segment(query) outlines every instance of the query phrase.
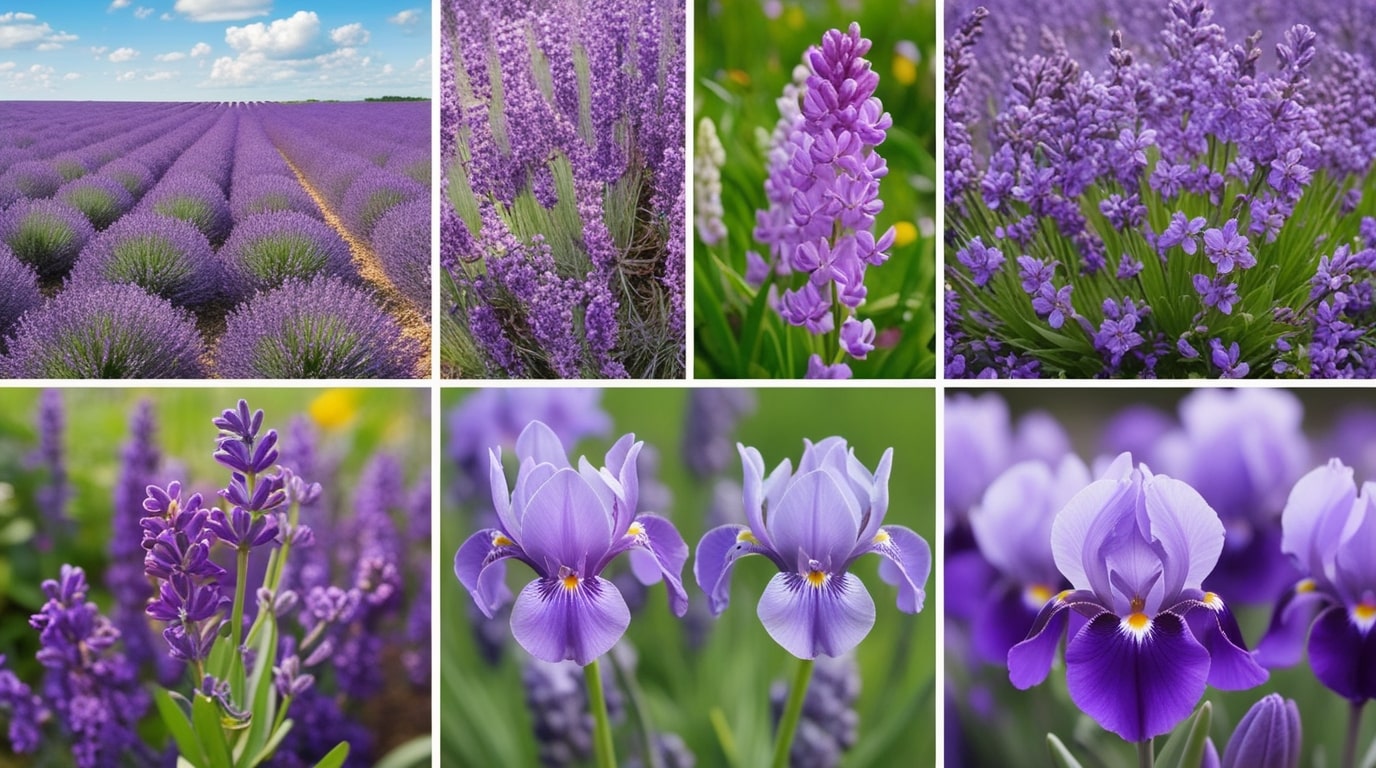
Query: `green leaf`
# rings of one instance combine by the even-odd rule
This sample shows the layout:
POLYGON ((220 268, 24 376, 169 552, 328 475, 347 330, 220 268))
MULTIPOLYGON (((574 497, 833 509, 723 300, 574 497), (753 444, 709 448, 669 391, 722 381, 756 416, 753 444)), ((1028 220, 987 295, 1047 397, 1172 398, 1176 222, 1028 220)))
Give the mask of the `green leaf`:
POLYGON ((1047 744, 1053 763, 1060 768, 1082 768, 1081 764, 1074 758, 1062 742, 1053 733, 1047 733, 1047 744))
POLYGON ((254 766, 258 765, 269 759, 275 752, 280 743, 291 730, 294 724, 292 720, 288 718, 272 734, 260 752, 255 755, 249 765, 254 766))
POLYGON ((317 763, 315 768, 338 768, 343 765, 349 754, 349 744, 346 742, 341 742, 317 763))
POLYGON ((1200 765, 1211 720, 1212 704, 1207 701, 1201 705, 1192 718, 1176 728, 1157 756, 1156 763, 1160 768, 1196 768, 1200 765))
POLYGON ((432 737, 428 734, 415 738, 394 748, 375 764, 374 768, 417 768, 430 765, 432 752, 432 737))
POLYGON ((234 768, 235 764, 221 722, 219 705, 211 699, 198 693, 194 698, 192 706, 192 719, 197 737, 205 754, 207 768, 234 768))
MULTIPOLYGON (((253 675, 248 679, 248 688, 252 696, 251 718, 247 735, 236 748, 235 753, 237 757, 260 754, 271 735, 270 730, 275 722, 277 704, 271 671, 274 665, 277 642, 277 625, 275 620, 269 619, 264 625, 264 630, 259 634, 256 655, 257 661, 253 675)), ((263 757, 271 756, 270 752, 263 757)))
POLYGON ((208 762, 191 722, 186 713, 164 688, 156 687, 153 692, 154 701, 162 720, 177 745, 181 758, 194 768, 205 766, 208 762))

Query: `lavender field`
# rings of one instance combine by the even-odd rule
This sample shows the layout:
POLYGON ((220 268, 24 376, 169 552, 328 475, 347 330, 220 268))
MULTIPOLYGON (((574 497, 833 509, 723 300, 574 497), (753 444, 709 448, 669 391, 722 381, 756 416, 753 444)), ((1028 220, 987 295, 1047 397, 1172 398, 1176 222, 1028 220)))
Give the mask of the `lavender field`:
POLYGON ((0 284, 0 374, 13 378, 401 378, 429 376, 429 295, 429 118, 427 102, 276 104, 8 102, 0 118, 0 284))

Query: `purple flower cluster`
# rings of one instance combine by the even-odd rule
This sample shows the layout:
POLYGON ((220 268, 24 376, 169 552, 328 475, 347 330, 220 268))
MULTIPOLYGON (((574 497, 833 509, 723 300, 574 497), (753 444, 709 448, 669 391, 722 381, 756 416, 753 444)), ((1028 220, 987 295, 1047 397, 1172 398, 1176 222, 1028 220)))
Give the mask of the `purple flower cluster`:
POLYGON ((277 211, 255 214, 240 221, 218 254, 231 285, 226 292, 234 296, 247 297, 278 287, 290 279, 308 281, 319 276, 336 277, 352 282, 358 279, 350 248, 337 231, 318 219, 296 211, 277 211))
POLYGON ((221 295, 222 273, 210 243, 194 223, 156 213, 138 212, 123 217, 96 237, 83 249, 70 277, 70 286, 128 283, 138 286, 151 295, 163 298, 178 306, 193 307, 212 301, 221 295))
POLYGON ((20 261, 6 245, 0 242, 0 284, 5 285, 7 289, 0 293, 0 353, 4 350, 6 337, 24 313, 41 305, 42 297, 37 282, 37 276, 32 268, 20 261))
MULTIPOLYGON (((781 115, 769 155, 769 176, 764 185, 769 208, 758 212, 754 236, 769 248, 768 262, 755 255, 751 277, 761 283, 770 270, 782 277, 798 272, 808 278, 804 284, 783 290, 776 307, 785 321, 823 336, 837 332, 838 352, 863 360, 873 346, 875 328, 871 320, 860 320, 854 314, 866 297, 865 268, 885 263, 895 235, 892 227, 877 238, 873 233, 875 218, 884 206, 879 197, 879 181, 888 173, 887 164, 876 151, 893 121, 873 92, 880 78, 864 57, 871 43, 860 35, 859 24, 852 23, 847 31, 829 30, 820 47, 812 47, 803 58, 809 71, 803 84, 789 86, 780 100, 781 115)), ((839 378, 840 354, 828 367, 818 354, 809 364, 808 378, 839 378)))
POLYGON ((94 230, 81 212, 63 202, 41 199, 32 201, 18 201, 0 213, 0 243, 4 243, 13 255, 36 271, 43 278, 61 277, 66 274, 87 242, 94 234, 94 230))

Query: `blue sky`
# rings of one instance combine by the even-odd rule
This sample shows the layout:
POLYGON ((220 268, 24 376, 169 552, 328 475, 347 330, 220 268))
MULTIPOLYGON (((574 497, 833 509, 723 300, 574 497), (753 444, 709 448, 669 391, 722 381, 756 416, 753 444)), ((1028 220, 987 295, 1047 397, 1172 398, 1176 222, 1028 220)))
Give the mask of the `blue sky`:
POLYGON ((359 98, 386 95, 429 96, 431 92, 431 17, 429 0, 104 0, 100 2, 29 2, 27 6, 0 1, 0 99, 226 101, 359 98))

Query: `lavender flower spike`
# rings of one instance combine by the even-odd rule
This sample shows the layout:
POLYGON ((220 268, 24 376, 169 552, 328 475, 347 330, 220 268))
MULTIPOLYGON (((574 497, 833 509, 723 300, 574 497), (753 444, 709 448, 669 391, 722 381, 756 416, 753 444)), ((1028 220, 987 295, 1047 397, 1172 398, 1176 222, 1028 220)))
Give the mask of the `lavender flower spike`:
POLYGON ((1376 550, 1376 482, 1365 482, 1359 493, 1351 469, 1335 459, 1301 477, 1292 491, 1282 516, 1282 548, 1307 576, 1278 601, 1271 623, 1258 648, 1258 658, 1268 666, 1285 666, 1299 662, 1307 633, 1310 668, 1322 684, 1356 704, 1376 697, 1376 666, 1370 662, 1376 655, 1376 562, 1370 554, 1376 550))
POLYGON ((1072 609, 1087 619, 1065 650, 1067 684, 1072 700, 1103 727, 1129 741, 1140 742, 1168 732, 1189 715, 1208 683, 1220 689, 1239 690, 1259 685, 1267 676, 1246 650, 1233 615, 1217 595, 1201 589, 1223 550, 1224 528, 1213 510, 1190 485, 1132 464, 1131 454, 1123 453, 1102 476, 1073 497, 1052 523, 1051 545, 1057 567, 1074 587, 1053 597, 1041 611, 1026 639, 1011 649, 1008 656, 1010 681, 1021 690, 1044 681, 1072 609))
POLYGON ((699 543, 694 567, 697 584, 708 596, 713 614, 720 614, 729 603, 731 568, 739 558, 753 554, 766 555, 779 569, 759 601, 757 615, 772 638, 794 656, 804 659, 845 654, 859 644, 874 625, 876 606, 860 580, 847 570, 860 555, 874 553, 886 558, 879 573, 886 582, 898 586, 898 609, 913 614, 922 609, 931 561, 929 544, 909 528, 882 524, 887 511, 892 449, 886 450, 873 474, 858 461, 842 437, 829 437, 815 444, 807 441, 795 475, 787 459, 766 477, 764 460, 756 449, 738 445, 744 468, 744 502, 748 526, 724 525, 707 532, 699 543))
POLYGON ((678 617, 687 611, 687 598, 680 575, 689 551, 678 531, 665 519, 652 515, 633 515, 640 497, 636 461, 644 444, 625 434, 607 453, 604 467, 595 467, 583 456, 574 470, 559 440, 546 424, 532 420, 518 438, 515 449, 520 466, 514 491, 509 492, 498 449, 490 452, 490 483, 499 526, 474 533, 456 552, 455 573, 489 619, 511 596, 504 582, 504 562, 511 557, 527 563, 538 575, 517 596, 511 615, 512 635, 533 657, 550 662, 571 660, 585 666, 612 648, 630 623, 630 612, 619 590, 600 573, 617 555, 632 550, 643 550, 652 555, 668 588, 671 608, 678 617))

